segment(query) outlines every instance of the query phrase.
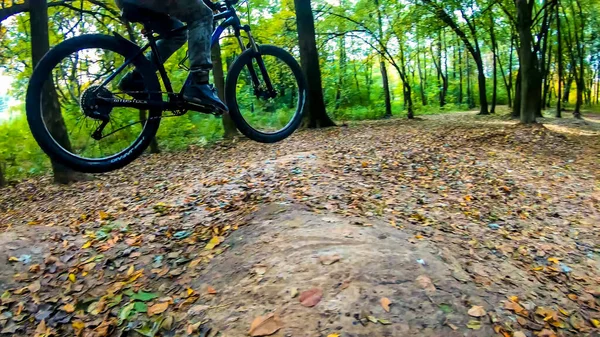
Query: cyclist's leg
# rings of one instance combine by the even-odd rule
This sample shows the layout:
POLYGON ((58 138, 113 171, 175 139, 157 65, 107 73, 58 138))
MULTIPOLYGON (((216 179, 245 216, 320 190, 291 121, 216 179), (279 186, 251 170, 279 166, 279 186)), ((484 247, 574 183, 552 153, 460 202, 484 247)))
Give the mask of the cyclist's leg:
POLYGON ((190 60, 190 68, 193 73, 203 78, 203 82, 208 82, 208 75, 211 68, 212 70, 211 53, 211 37, 213 29, 213 11, 201 0, 180 0, 176 1, 172 1, 167 4, 169 14, 187 23, 189 27, 189 39, 188 37, 190 60))
POLYGON ((172 55, 184 45, 188 37, 187 31, 183 30, 174 34, 168 34, 173 30, 182 27, 183 23, 175 18, 169 17, 169 20, 152 22, 149 24, 151 29, 160 35, 168 37, 158 40, 157 43, 157 49, 163 63, 167 61, 172 55))

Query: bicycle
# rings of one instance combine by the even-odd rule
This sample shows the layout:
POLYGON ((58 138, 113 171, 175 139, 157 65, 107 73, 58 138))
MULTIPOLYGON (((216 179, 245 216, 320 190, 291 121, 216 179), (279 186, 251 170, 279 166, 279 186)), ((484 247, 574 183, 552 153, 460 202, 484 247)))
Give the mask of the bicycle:
MULTIPOLYGON (((157 133, 161 120, 166 117, 179 116, 191 111, 219 116, 223 112, 184 101, 182 91, 175 91, 157 50, 157 41, 164 37, 156 34, 149 26, 150 20, 158 20, 166 15, 139 8, 121 12, 129 21, 144 24, 142 34, 148 42, 143 48, 115 32, 111 35, 95 34, 82 35, 64 41, 48 52, 35 68, 27 91, 26 106, 27 116, 31 131, 38 144, 52 159, 74 170, 89 173, 102 173, 122 168, 136 159, 146 150, 157 133), (116 89, 119 80, 133 68, 142 75, 145 87, 143 92, 122 92, 116 89), (143 55, 149 48, 155 61, 151 61, 143 55), (166 91, 162 90, 157 71, 166 91), (162 115, 167 111, 172 115, 162 115)), ((299 64, 291 54, 283 49, 272 45, 259 45, 255 40, 248 25, 242 26, 235 7, 239 0, 226 0, 216 4, 215 27, 211 42, 213 46, 218 43, 223 32, 231 26, 242 52, 229 67, 225 87, 225 99, 232 120, 239 131, 251 140, 264 143, 278 142, 290 136, 299 126, 302 120, 306 99, 306 82, 299 64), (246 33, 249 43, 245 44, 241 32, 246 33)), ((188 28, 184 26, 173 30, 168 34, 173 34, 188 28)))

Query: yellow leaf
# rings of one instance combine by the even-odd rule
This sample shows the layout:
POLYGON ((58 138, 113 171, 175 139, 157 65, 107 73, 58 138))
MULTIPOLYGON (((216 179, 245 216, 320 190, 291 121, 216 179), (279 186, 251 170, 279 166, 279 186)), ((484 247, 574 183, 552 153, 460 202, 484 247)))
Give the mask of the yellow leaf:
POLYGON ((9 262, 19 262, 19 259, 16 257, 12 256, 8 258, 9 262))
POLYGON ((573 293, 569 294, 568 293, 567 297, 572 300, 575 301, 577 301, 578 297, 576 294, 571 294, 573 293))
POLYGON ((205 250, 211 250, 213 249, 221 243, 220 238, 221 237, 216 236, 215 235, 205 247, 205 250))
POLYGON ((135 272, 135 268, 134 265, 132 265, 128 268, 126 276, 129 277, 135 272))
POLYGON ((82 247, 82 249, 86 249, 90 247, 92 243, 91 241, 87 241, 82 247))
POLYGON ((384 297, 383 299, 382 297, 380 301, 381 305, 386 312, 390 312, 390 305, 392 302, 388 298, 384 297))
POLYGON ((75 310, 75 306, 73 304, 69 303, 70 304, 67 304, 63 306, 63 310, 68 313, 73 313, 75 310))
POLYGON ((600 328, 600 321, 596 319, 592 319, 590 320, 594 327, 599 328, 600 328))
POLYGON ((148 316, 151 316, 156 314, 160 314, 167 310, 169 303, 167 302, 161 302, 163 303, 158 303, 150 307, 149 307, 147 312, 148 316))
POLYGON ((417 234, 416 236, 415 234, 415 238, 419 240, 423 239, 424 238, 421 234, 417 234))
POLYGON ((338 337, 341 335, 338 333, 334 333, 327 335, 327 337, 338 337))
POLYGON ((71 273, 70 273, 68 277, 69 280, 73 283, 77 282, 76 281, 76 277, 75 274, 71 273))
POLYGON ((81 330, 85 328, 85 323, 83 321, 79 320, 72 322, 72 325, 73 329, 77 330, 81 330))
POLYGON ((549 263, 550 262, 555 264, 559 264, 560 263, 560 259, 555 257, 552 257, 547 259, 549 263))
POLYGON ((517 303, 519 302, 519 298, 516 296, 509 296, 508 299, 513 302, 517 303))

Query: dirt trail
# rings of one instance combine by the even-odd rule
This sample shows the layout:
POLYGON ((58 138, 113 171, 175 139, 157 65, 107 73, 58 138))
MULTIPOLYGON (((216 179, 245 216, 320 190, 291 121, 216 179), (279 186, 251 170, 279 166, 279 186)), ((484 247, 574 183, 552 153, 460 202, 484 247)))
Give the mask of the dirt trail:
MULTIPOLYGON (((550 128, 516 126, 502 118, 461 114, 428 117, 423 121, 368 122, 326 130, 301 132, 285 142, 270 147, 248 142, 143 158, 125 170, 67 187, 55 187, 43 180, 26 182, 2 191, 0 198, 0 291, 0 333, 33 336, 43 320, 47 333, 88 336, 153 335, 201 335, 205 327, 212 327, 211 336, 246 336, 254 318, 272 313, 281 318, 281 328, 274 336, 470 336, 584 336, 597 334, 600 326, 600 234, 594 229, 600 221, 600 195, 597 189, 599 139, 587 129, 579 133, 550 128), (302 307, 296 293, 316 288, 324 294, 315 307, 302 307), (389 313, 380 304, 383 297, 392 301, 389 313)), ((560 127, 578 130, 580 123, 566 121, 560 127)))

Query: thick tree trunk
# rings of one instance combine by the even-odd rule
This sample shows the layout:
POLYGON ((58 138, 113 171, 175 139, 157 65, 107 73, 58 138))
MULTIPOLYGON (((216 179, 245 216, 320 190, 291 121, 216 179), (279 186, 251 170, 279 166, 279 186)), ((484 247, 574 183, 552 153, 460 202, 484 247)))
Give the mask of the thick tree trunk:
MULTIPOLYGON (((213 82, 217 90, 219 98, 224 102, 225 100, 225 81, 223 63, 220 46, 218 43, 211 49, 211 55, 213 66, 212 77, 213 75, 213 82)), ((238 133, 235 124, 227 112, 222 117, 222 122, 224 130, 224 138, 229 139, 238 136, 238 133)))
POLYGON ((323 95, 322 82, 318 51, 316 44, 314 19, 310 0, 294 0, 297 19, 297 27, 298 33, 300 54, 303 71, 306 77, 308 85, 308 127, 313 128, 335 126, 335 124, 326 113, 326 108, 323 95))
POLYGON ((478 83, 480 102, 480 110, 479 115, 485 115, 489 114, 488 107, 487 95, 486 90, 486 79, 483 65, 483 61, 480 56, 475 60, 477 65, 478 73, 478 83))
MULTIPOLYGON (((575 33, 579 62, 579 67, 577 85, 577 97, 576 106, 573 114, 575 118, 581 118, 581 110, 583 103, 583 95, 585 88, 585 27, 586 29, 585 21, 585 17, 582 10, 581 4, 579 0, 571 1, 571 6, 573 6, 573 2, 575 2, 578 8, 578 17, 580 21, 580 27, 576 28, 574 33, 575 33)), ((572 11, 575 13, 575 10, 572 11)))
MULTIPOLYGON (((50 78, 45 82, 42 97, 42 108, 46 125, 55 140, 64 148, 70 151, 71 146, 65 123, 61 113, 60 106, 58 98, 53 80, 50 78)), ((36 66, 49 49, 48 16, 47 5, 47 0, 30 0, 30 17, 31 39, 32 67, 36 66)), ((54 182, 61 184, 67 184, 75 179, 76 174, 72 171, 58 162, 51 161, 54 175, 54 182)))
POLYGON ((570 99, 570 95, 572 86, 575 79, 573 75, 572 70, 567 77, 564 87, 562 95, 562 100, 563 104, 568 104, 570 99))
POLYGON ((537 96, 540 95, 541 75, 537 65, 537 57, 533 51, 533 38, 531 33, 532 17, 532 5, 525 0, 516 0, 518 18, 517 27, 520 39, 520 45, 519 56, 521 68, 521 96, 520 119, 523 124, 529 124, 536 123, 536 117, 541 98, 537 96))

